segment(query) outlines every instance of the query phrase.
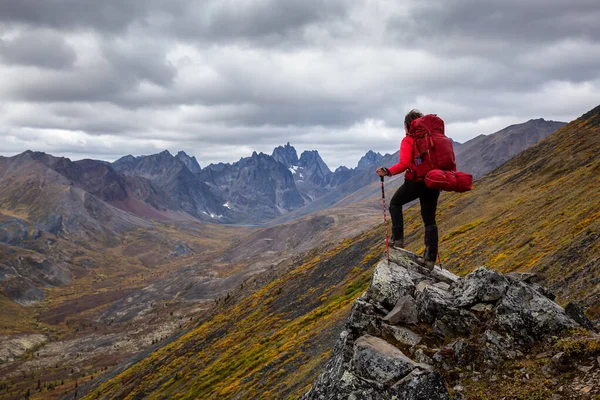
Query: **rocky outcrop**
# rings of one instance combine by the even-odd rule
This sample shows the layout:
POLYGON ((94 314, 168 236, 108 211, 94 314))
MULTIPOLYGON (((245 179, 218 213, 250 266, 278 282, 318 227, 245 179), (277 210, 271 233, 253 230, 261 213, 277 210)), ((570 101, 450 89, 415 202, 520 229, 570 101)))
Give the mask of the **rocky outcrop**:
MULTIPOLYGON (((581 311, 572 306, 569 314, 552 300, 552 296, 537 283, 532 283, 533 275, 517 274, 505 275, 481 266, 463 279, 437 266, 430 272, 421 267, 415 254, 402 250, 391 249, 391 260, 382 260, 375 269, 369 289, 356 300, 330 360, 309 391, 302 396, 302 400, 325 399, 451 399, 446 373, 467 365, 489 370, 496 368, 504 361, 523 357, 535 343, 548 340, 570 328, 594 327, 581 311)), ((459 385, 453 390, 458 398, 464 398, 463 388, 459 385)))

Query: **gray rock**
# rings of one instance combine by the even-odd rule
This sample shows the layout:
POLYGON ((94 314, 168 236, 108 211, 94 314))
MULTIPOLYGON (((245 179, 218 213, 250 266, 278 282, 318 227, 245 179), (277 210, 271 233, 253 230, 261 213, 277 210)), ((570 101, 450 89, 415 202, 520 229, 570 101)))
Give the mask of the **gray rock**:
POLYGON ((485 267, 480 267, 466 277, 462 285, 462 290, 457 299, 457 304, 461 306, 467 306, 475 303, 482 302, 496 301, 502 297, 506 291, 509 285, 508 279, 501 274, 485 267))
POLYGON ((567 328, 578 327, 577 323, 566 314, 563 308, 538 292, 530 286, 522 282, 514 282, 509 287, 496 308, 497 317, 495 323, 509 333, 529 343, 541 338, 556 334, 567 328))
POLYGON ((451 287, 450 284, 449 284, 445 282, 437 282, 433 284, 435 286, 442 289, 447 291, 450 290, 451 287))
POLYGON ((556 295, 547 288, 539 284, 532 284, 531 287, 544 296, 553 301, 556 299, 556 295))
POLYGON ((426 355, 423 349, 419 349, 415 350, 414 355, 413 357, 416 362, 420 364, 424 364, 433 365, 433 361, 430 357, 426 355))
POLYGON ((388 337, 392 338, 398 343, 405 346, 413 346, 419 344, 421 341, 422 337, 409 329, 408 328, 383 324, 382 329, 384 335, 388 337))
POLYGON ((482 339, 486 342, 494 345, 502 349, 507 350, 513 348, 513 343, 511 339, 496 332, 492 330, 486 330, 482 335, 482 339))
POLYGON ((413 297, 407 295, 399 298, 393 310, 387 315, 383 319, 383 321, 393 325, 398 324, 416 324, 418 321, 418 314, 417 305, 413 297))
POLYGON ((416 370, 396 384, 390 390, 390 394, 396 397, 390 397, 400 400, 451 400, 450 396, 445 386, 443 378, 438 372, 432 372, 416 370))
POLYGON ((515 272, 511 272, 507 274, 506 273, 506 277, 513 281, 520 281, 528 283, 539 283, 543 281, 545 279, 543 275, 536 273, 527 273, 515 272))
POLYGON ((432 285, 432 282, 431 282, 427 280, 421 280, 416 286, 416 287, 415 291, 420 293, 421 292, 428 286, 432 285))
POLYGON ((370 287, 367 292, 368 297, 374 301, 379 303, 390 310, 394 307, 400 297, 414 294, 415 286, 407 270, 403 267, 391 262, 389 263, 385 260, 381 260, 377 265, 374 271, 370 287))
POLYGON ((454 307, 454 299, 451 293, 434 286, 427 286, 422 292, 418 293, 416 299, 419 315, 419 321, 431 324, 436 319, 443 316, 450 309, 454 307))
POLYGON ((474 354, 475 354, 473 346, 471 346, 469 342, 463 339, 459 339, 450 345, 454 355, 455 362, 459 365, 465 365, 469 363, 473 360, 474 354))
POLYGON ((443 338, 449 337, 466 336, 470 336, 472 329, 478 322, 477 317, 472 313, 464 309, 448 308, 445 313, 437 318, 433 325, 433 333, 434 333, 443 338))
POLYGON ((382 384, 390 384, 408 375, 416 366, 414 362, 403 354, 399 349, 379 338, 368 335, 365 335, 356 340, 354 347, 354 354, 352 362, 357 375, 372 381, 382 384))
POLYGON ((493 310, 493 306, 490 304, 479 303, 472 307, 471 306, 471 310, 476 312, 483 313, 487 313, 492 311, 493 310))
POLYGON ((404 249, 400 249, 390 248, 390 259, 396 264, 404 266, 413 273, 413 272, 424 277, 430 277, 437 281, 445 282, 451 285, 461 281, 460 277, 436 265, 432 271, 425 268, 421 265, 422 262, 417 254, 411 252, 404 249))
POLYGON ((357 330, 361 332, 367 329, 376 314, 375 307, 371 304, 363 300, 357 299, 353 305, 348 319, 347 326, 352 329, 357 330))
POLYGON ((565 308, 565 313, 581 326, 587 329, 596 332, 598 331, 590 319, 588 319, 583 310, 577 303, 573 302, 569 302, 565 308))

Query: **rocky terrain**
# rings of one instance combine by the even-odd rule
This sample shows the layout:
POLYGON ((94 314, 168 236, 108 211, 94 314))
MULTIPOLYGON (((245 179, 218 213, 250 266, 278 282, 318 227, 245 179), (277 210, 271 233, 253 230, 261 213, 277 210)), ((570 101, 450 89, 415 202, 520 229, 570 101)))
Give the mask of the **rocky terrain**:
POLYGON ((600 324, 593 324, 575 303, 571 303, 564 309, 553 301, 556 297, 539 283, 539 277, 534 274, 513 273, 504 275, 484 267, 478 268, 463 279, 437 266, 430 272, 420 266, 414 253, 392 249, 390 261, 384 259, 376 266, 369 289, 356 300, 330 360, 326 364, 322 373, 302 399, 472 399, 484 397, 488 399, 513 398, 573 398, 585 395, 589 398, 600 393, 600 358, 600 337, 597 333, 600 324), (535 365, 528 365, 518 370, 518 380, 508 379, 514 372, 508 366, 526 364, 535 359, 535 365), (574 385, 575 378, 583 387, 574 385))

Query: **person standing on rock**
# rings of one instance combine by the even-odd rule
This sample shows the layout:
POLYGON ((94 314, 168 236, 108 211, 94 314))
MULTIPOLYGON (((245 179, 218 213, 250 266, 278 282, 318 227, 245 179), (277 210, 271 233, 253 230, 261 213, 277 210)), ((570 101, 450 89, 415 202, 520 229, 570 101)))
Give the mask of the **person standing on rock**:
POLYGON ((423 180, 418 177, 416 171, 421 157, 414 154, 414 140, 411 134, 411 127, 413 122, 424 116, 419 110, 412 110, 405 116, 404 125, 406 136, 401 140, 399 162, 389 168, 381 167, 375 170, 380 177, 396 175, 406 171, 404 183, 395 193, 391 199, 389 209, 392 221, 392 234, 390 246, 396 248, 404 248, 403 205, 417 199, 420 199, 421 214, 425 227, 425 251, 423 257, 423 262, 426 268, 433 269, 438 252, 438 229, 436 223, 436 211, 440 191, 428 188, 423 180))

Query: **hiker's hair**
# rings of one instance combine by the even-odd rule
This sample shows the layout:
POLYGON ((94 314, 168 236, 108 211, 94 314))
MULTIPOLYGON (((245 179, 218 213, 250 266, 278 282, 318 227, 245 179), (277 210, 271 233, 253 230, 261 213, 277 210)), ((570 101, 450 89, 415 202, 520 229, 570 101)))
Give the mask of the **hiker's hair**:
POLYGON ((404 123, 407 131, 411 130, 410 129, 411 122, 421 117, 423 117, 423 115, 420 111, 416 109, 413 109, 407 113, 405 117, 404 123))

